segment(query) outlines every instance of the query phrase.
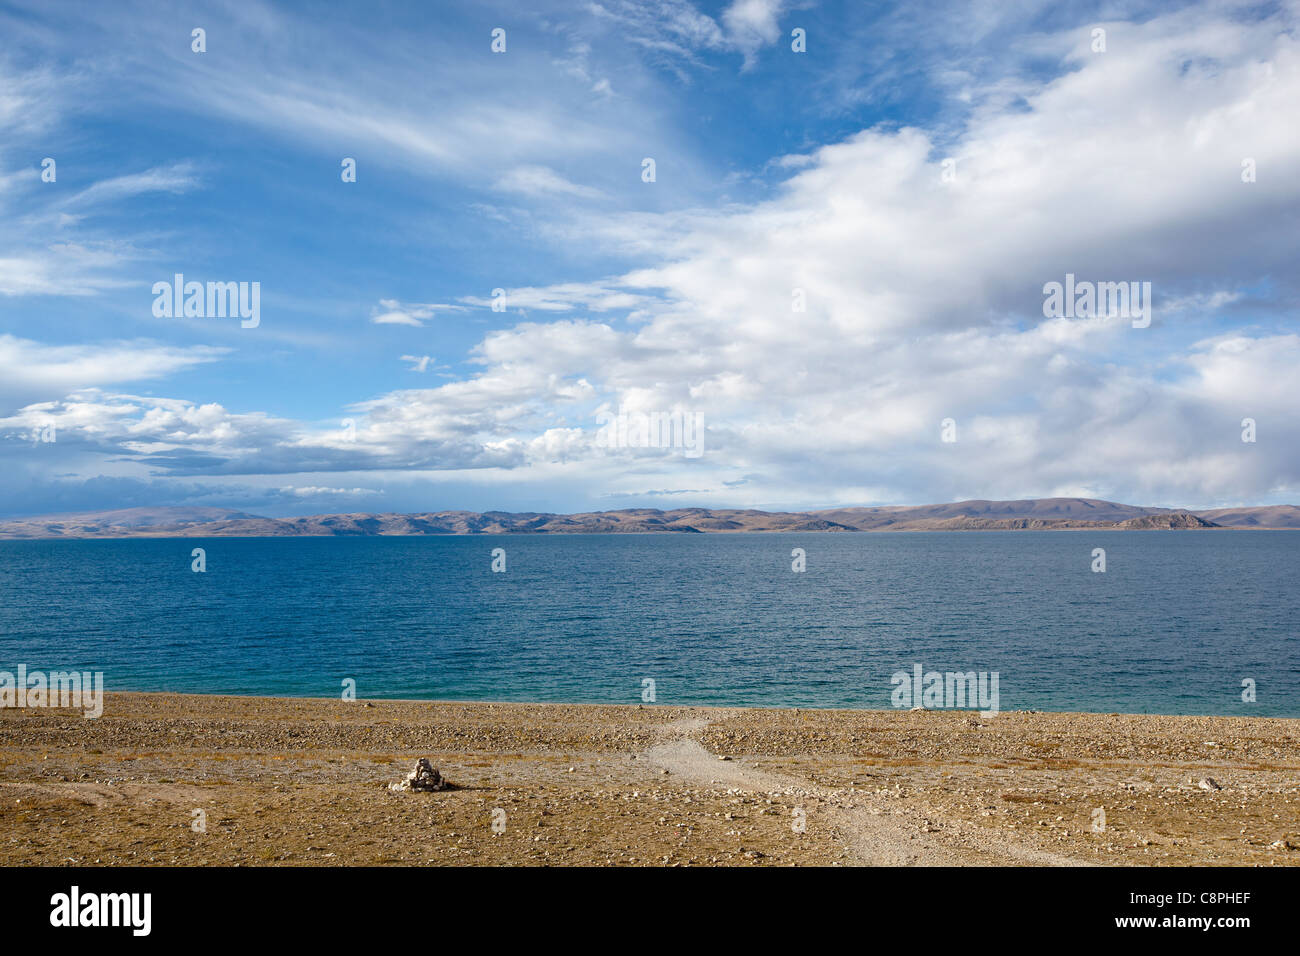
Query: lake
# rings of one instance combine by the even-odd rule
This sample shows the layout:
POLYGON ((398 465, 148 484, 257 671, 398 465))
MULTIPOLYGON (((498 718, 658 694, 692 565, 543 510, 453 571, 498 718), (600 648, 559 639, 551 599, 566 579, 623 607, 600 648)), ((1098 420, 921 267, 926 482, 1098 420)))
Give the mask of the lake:
POLYGON ((103 670, 107 689, 338 697, 349 678, 360 697, 639 703, 650 686, 658 704, 890 708, 895 671, 998 672, 1001 708, 1300 717, 1300 595, 1300 532, 1047 531, 1039 532, 833 533, 65 540, 0 542, 0 669, 103 670), (206 550, 206 571, 191 571, 193 548, 206 550), (791 571, 795 548, 806 551, 806 572, 791 571), (496 548, 505 549, 505 572, 491 571, 496 548), (1106 571, 1093 572, 1095 548, 1105 549, 1106 571), (1243 701, 1243 680, 1254 681, 1256 701, 1243 701))

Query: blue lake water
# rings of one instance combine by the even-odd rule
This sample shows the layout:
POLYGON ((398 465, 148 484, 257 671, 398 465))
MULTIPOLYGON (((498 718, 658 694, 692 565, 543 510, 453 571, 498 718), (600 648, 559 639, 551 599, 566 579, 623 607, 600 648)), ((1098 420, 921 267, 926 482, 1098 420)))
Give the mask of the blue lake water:
POLYGON ((891 675, 899 670, 998 671, 1001 708, 1300 717, 1300 532, 1104 532, 919 533, 158 539, 0 542, 0 669, 103 670, 107 689, 338 697, 344 678, 353 678, 360 697, 638 703, 648 677, 661 704, 891 708, 891 675), (206 573, 191 572, 191 548, 206 548, 206 573), (506 549, 506 573, 491 572, 492 549, 506 549), (807 550, 807 572, 790 570, 795 547, 807 550), (1106 573, 1090 570, 1096 547, 1106 549, 1106 573), (1257 701, 1241 700, 1245 678, 1255 681, 1257 701))

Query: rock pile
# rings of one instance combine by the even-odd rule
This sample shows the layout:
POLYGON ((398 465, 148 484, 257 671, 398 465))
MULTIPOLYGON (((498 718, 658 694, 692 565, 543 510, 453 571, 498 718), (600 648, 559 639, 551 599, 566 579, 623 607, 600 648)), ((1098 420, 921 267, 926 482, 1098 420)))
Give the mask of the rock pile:
POLYGON ((405 779, 398 783, 390 784, 389 790, 408 792, 421 792, 440 791, 446 789, 448 785, 439 772, 435 769, 427 758, 420 758, 412 771, 405 779))

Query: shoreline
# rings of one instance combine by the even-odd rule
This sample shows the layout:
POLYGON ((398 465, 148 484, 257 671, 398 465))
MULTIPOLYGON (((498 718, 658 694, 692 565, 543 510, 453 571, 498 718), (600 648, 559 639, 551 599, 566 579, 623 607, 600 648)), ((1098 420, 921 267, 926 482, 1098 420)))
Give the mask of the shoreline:
POLYGON ((1300 865, 1300 718, 1009 712, 984 720, 972 711, 769 709, 702 706, 322 699, 114 691, 105 694, 103 716, 90 721, 69 710, 0 710, 0 865, 858 865, 1300 865), (420 757, 429 758, 454 788, 432 793, 391 791, 420 757))
MULTIPOLYGON (((262 700, 270 702, 311 702, 330 704, 342 702, 355 704, 382 703, 413 705, 444 705, 607 708, 635 710, 651 707, 670 707, 676 709, 712 711, 753 711, 762 713, 809 712, 855 715, 888 714, 916 712, 965 714, 991 720, 1007 715, 1048 715, 1088 717, 1187 718, 1300 721, 1300 716, 1229 714, 1037 709, 1001 710, 991 718, 983 718, 978 707, 960 708, 886 708, 827 706, 815 704, 709 704, 685 701, 671 704, 622 703, 585 700, 533 700, 501 698, 411 697, 366 696, 349 702, 338 697, 250 692, 222 692, 157 690, 120 687, 111 691, 105 688, 104 697, 129 695, 178 697, 201 699, 262 700)), ((71 712, 77 708, 61 708, 71 712)), ((7 708, 0 704, 0 713, 7 708)), ((0 661, 0 671, 6 666, 0 661)))

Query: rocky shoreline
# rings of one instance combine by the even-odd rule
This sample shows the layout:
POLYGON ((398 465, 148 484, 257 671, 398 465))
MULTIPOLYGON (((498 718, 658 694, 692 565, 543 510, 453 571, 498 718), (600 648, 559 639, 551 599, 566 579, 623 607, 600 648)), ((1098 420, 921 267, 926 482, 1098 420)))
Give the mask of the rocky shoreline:
POLYGON ((113 693, 96 720, 59 710, 0 710, 0 863, 7 865, 849 865, 1300 864, 1300 719, 1011 712, 987 719, 966 711, 858 711, 333 700, 113 693), (426 771, 408 772, 423 757, 438 774, 437 785, 426 771))

